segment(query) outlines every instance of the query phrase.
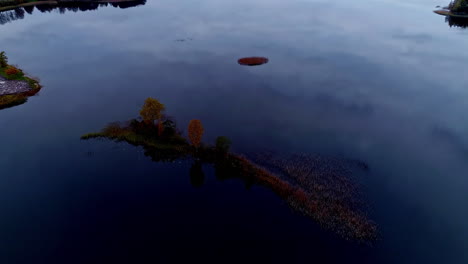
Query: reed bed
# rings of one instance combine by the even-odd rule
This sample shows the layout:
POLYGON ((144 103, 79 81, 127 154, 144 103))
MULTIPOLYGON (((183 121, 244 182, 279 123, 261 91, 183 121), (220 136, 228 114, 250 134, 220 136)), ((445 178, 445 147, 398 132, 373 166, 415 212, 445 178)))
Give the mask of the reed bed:
MULTIPOLYGON (((259 155, 263 164, 271 164, 278 171, 282 171, 283 175, 281 176, 262 166, 256 164, 245 157, 231 154, 228 158, 242 168, 241 175, 252 177, 259 184, 268 187, 288 203, 290 207, 317 221, 321 226, 334 232, 346 239, 361 241, 371 241, 377 239, 377 226, 360 209, 356 198, 357 186, 347 177, 336 174, 335 167, 324 167, 318 163, 322 158, 300 155, 293 155, 290 159, 259 155), (292 181, 285 179, 291 177, 292 181)), ((338 172, 342 169, 347 171, 344 166, 338 166, 338 172)))

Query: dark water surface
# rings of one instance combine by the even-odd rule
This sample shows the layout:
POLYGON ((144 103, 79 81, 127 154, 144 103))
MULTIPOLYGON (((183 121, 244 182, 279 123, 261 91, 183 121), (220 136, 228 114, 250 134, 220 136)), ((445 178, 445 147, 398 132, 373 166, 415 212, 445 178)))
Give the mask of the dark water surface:
POLYGON ((468 76, 465 71, 468 60, 468 31, 449 26, 442 17, 431 13, 434 6, 448 4, 440 1, 346 1, 342 2, 293 0, 189 1, 150 0, 146 4, 127 9, 104 7, 88 12, 36 12, 0 26, 0 50, 5 50, 12 62, 41 79, 44 89, 23 105, 0 111, 0 263, 230 263, 468 263, 468 76), (370 205, 369 216, 379 224, 382 239, 371 247, 350 242, 320 228, 313 221, 294 212, 268 189, 256 186, 248 190, 240 180, 218 181, 212 167, 204 167, 205 178, 202 187, 189 178, 190 162, 155 163, 143 155, 142 150, 125 144, 94 140, 80 141, 80 135, 99 130, 108 122, 135 118, 145 98, 150 96, 160 99, 183 128, 191 118, 201 119, 205 127, 205 141, 212 142, 218 134, 230 137, 237 152, 255 151, 267 149, 290 152, 297 151, 362 160, 370 165, 369 173, 356 176, 370 205), (269 57, 269 63, 258 67, 239 66, 236 59, 250 56, 269 57))

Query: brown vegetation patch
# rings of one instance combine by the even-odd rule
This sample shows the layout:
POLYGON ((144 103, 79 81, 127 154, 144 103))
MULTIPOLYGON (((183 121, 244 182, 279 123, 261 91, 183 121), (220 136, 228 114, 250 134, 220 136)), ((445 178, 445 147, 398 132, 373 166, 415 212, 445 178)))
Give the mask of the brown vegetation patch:
POLYGON ((8 76, 17 75, 21 73, 21 71, 17 68, 13 66, 9 65, 11 66, 8 66, 5 70, 6 75, 8 76))
MULTIPOLYGON (((375 223, 368 219, 366 215, 353 203, 352 194, 356 192, 354 184, 350 185, 347 183, 342 185, 343 181, 338 181, 326 184, 323 188, 316 188, 314 182, 317 178, 308 179, 309 184, 296 184, 281 177, 264 168, 257 165, 244 157, 231 154, 228 158, 242 168, 240 175, 253 177, 257 183, 270 189, 283 199, 294 209, 310 217, 319 223, 323 227, 331 230, 337 233, 344 238, 362 241, 369 241, 377 239, 377 227, 375 223)), ((300 173, 300 177, 313 173, 313 167, 303 163, 302 167, 308 167, 312 169, 305 174, 300 173)), ((298 164, 293 159, 292 164, 298 164)))
POLYGON ((242 58, 238 60, 238 63, 241 65, 253 66, 260 65, 267 63, 269 60, 268 58, 262 57, 248 57, 246 58, 242 58))

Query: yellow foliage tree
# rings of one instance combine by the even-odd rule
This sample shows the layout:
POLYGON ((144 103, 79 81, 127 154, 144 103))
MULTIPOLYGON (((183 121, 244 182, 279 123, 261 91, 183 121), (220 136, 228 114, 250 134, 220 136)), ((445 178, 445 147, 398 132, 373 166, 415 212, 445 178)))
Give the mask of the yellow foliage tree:
POLYGON ((162 113, 165 109, 165 106, 156 99, 150 97, 146 99, 144 104, 140 112, 140 115, 143 119, 146 122, 154 124, 154 121, 160 119, 162 115, 162 113))
POLYGON ((188 135, 189 139, 193 146, 194 146, 198 148, 200 146, 202 137, 204 132, 204 130, 201 121, 197 119, 194 119, 190 121, 188 127, 188 135))

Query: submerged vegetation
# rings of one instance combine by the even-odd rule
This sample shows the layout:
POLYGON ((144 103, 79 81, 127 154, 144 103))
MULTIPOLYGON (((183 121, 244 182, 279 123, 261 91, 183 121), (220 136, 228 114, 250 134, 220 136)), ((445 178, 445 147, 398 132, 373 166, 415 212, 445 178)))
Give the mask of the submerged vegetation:
MULTIPOLYGON (((288 202, 291 206, 318 221, 321 225, 333 230, 346 237, 351 237, 363 240, 373 237, 377 232, 375 224, 368 220, 361 208, 365 205, 359 198, 358 185, 351 179, 351 168, 342 160, 304 154, 284 155, 282 156, 275 153, 266 153, 257 153, 250 156, 251 160, 273 172, 280 178, 289 183, 293 183, 298 188, 288 202)), ((361 162, 351 162, 355 167, 366 170, 368 166, 361 162)))
POLYGON ((204 130, 200 120, 191 120, 188 129, 189 143, 177 128, 175 121, 164 114, 164 105, 155 99, 148 98, 141 112, 142 121, 134 119, 124 123, 111 123, 100 132, 83 135, 81 139, 104 138, 125 142, 138 146, 142 146, 146 155, 151 157, 153 161, 171 161, 190 158, 194 160, 194 164, 190 170, 190 178, 193 186, 203 185, 204 179, 202 163, 214 165, 217 179, 223 180, 233 178, 240 178, 249 186, 256 184, 266 187, 283 199, 290 207, 317 221, 321 226, 333 231, 347 239, 354 239, 360 241, 374 240, 377 236, 377 229, 375 224, 359 209, 360 205, 355 198, 357 194, 357 187, 346 175, 343 170, 330 173, 331 169, 325 170, 319 168, 321 160, 304 155, 285 158, 279 158, 270 154, 263 153, 254 155, 250 158, 229 152, 231 141, 225 137, 217 137, 215 147, 200 143, 204 130))
POLYGON ((23 71, 17 67, 12 65, 8 65, 8 58, 3 50, 0 54, 0 109, 4 109, 22 104, 26 102, 28 97, 35 95, 40 91, 41 87, 38 80, 32 78, 25 75, 23 71))

